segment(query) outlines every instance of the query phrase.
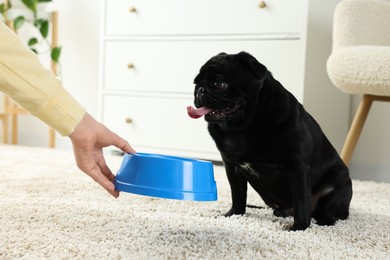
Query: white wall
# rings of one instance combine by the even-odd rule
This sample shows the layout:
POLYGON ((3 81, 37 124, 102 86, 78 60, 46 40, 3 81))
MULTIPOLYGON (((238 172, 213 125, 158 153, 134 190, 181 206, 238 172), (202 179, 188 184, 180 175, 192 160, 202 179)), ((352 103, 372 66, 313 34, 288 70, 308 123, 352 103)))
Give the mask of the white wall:
POLYGON ((308 24, 307 35, 306 63, 305 74, 305 88, 304 105, 306 109, 317 121, 328 138, 338 151, 340 152, 342 148, 349 124, 349 96, 342 93, 334 87, 329 78, 326 71, 326 62, 331 52, 332 46, 332 32, 333 16, 334 8, 340 0, 329 0, 325 1, 317 0, 311 0, 309 4, 308 24))

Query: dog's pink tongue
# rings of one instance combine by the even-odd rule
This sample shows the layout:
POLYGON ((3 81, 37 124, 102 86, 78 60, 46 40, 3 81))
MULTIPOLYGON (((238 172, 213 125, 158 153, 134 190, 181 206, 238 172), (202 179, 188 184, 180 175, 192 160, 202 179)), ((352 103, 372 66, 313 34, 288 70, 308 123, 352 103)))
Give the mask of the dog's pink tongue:
POLYGON ((207 114, 212 110, 205 107, 201 107, 197 109, 191 106, 188 106, 187 108, 187 112, 190 117, 195 119, 203 116, 207 114))

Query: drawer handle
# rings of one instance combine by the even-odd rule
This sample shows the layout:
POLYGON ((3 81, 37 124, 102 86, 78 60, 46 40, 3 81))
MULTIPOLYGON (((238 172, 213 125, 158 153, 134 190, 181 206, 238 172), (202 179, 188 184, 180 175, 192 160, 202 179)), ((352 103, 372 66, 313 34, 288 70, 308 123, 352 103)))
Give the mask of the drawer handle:
POLYGON ((135 67, 133 63, 128 63, 127 68, 130 69, 134 69, 134 67, 135 67))
POLYGON ((130 7, 129 10, 130 13, 135 13, 137 11, 135 7, 130 7))
POLYGON ((132 118, 129 117, 125 118, 126 125, 127 124, 132 124, 133 122, 132 118))
POLYGON ((265 1, 260 1, 259 6, 259 8, 265 8, 266 6, 266 5, 265 1))

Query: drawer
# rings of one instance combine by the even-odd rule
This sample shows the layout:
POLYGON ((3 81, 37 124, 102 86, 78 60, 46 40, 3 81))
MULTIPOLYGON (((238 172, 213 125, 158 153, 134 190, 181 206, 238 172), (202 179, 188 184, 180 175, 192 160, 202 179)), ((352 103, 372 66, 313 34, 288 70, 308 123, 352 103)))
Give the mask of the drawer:
POLYGON ((193 120, 187 114, 186 107, 193 104, 193 100, 190 96, 186 98, 170 96, 165 97, 149 96, 136 96, 138 95, 127 96, 105 95, 103 98, 103 109, 102 114, 105 125, 118 134, 129 141, 132 146, 140 152, 156 152, 173 155, 195 157, 209 159, 220 159, 219 153, 212 138, 208 135, 207 124, 203 119, 193 120))
POLYGON ((298 33, 305 29, 304 26, 307 13, 307 0, 296 1, 276 0, 265 0, 266 7, 262 8, 258 7, 261 0, 187 0, 150 0, 146 1, 142 0, 106 0, 105 6, 106 18, 106 35, 184 35, 253 34, 298 33))
POLYGON ((171 93, 193 93, 194 86, 193 81, 201 66, 211 57, 221 52, 237 53, 243 50, 252 54, 271 71, 277 79, 301 101, 303 93, 303 83, 304 51, 300 40, 241 40, 219 41, 215 40, 189 41, 180 40, 174 41, 137 41, 109 41, 105 43, 104 70, 104 83, 103 90, 108 91, 124 91, 154 93, 158 92, 171 93))

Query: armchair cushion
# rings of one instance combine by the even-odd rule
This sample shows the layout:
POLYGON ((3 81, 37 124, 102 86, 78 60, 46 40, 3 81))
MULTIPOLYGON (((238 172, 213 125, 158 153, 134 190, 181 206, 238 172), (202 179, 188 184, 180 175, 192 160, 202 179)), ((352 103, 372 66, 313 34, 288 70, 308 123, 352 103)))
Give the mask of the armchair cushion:
POLYGON ((390 96, 390 2, 382 0, 343 0, 337 5, 334 16, 333 33, 333 50, 327 62, 327 72, 333 84, 346 93, 355 94, 366 94, 386 96, 390 96))
POLYGON ((343 48, 335 50, 329 58, 327 62, 327 70, 332 83, 344 92, 354 94, 368 94, 386 96, 390 96, 390 46, 352 46, 354 47, 343 48))
POLYGON ((343 0, 337 5, 334 16, 333 27, 333 48, 337 49, 345 47, 360 45, 390 45, 390 1, 380 0, 343 0))

